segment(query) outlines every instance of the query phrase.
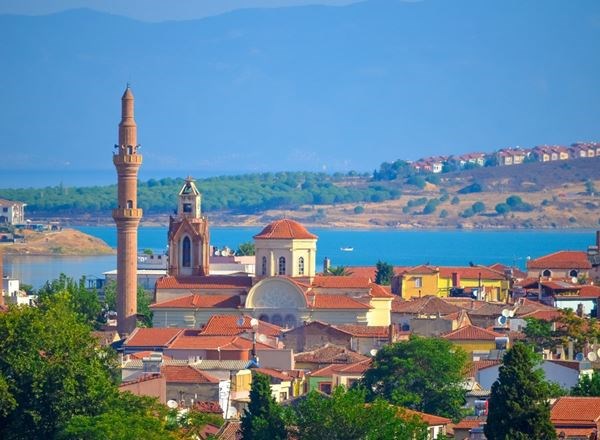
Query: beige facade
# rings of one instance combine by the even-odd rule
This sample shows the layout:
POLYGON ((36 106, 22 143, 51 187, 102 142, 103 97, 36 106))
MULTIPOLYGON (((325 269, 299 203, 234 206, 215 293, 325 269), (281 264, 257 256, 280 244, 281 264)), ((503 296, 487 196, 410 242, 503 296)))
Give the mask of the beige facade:
POLYGON ((255 268, 257 276, 271 276, 283 275, 295 277, 314 277, 316 270, 316 239, 290 239, 255 239, 255 268))

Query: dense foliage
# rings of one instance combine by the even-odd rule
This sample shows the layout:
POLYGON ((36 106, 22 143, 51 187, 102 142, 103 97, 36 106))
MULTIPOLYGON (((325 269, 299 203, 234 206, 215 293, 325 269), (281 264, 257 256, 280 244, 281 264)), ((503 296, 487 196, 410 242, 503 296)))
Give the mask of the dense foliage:
POLYGON ((241 424, 242 436, 244 440, 283 440, 287 438, 287 430, 285 425, 283 411, 272 396, 269 377, 260 373, 254 373, 253 375, 250 393, 250 402, 241 419, 241 424))
POLYGON ((384 346, 378 351, 371 368, 364 375, 362 383, 367 391, 367 398, 371 400, 380 397, 392 403, 415 410, 460 420, 462 416, 462 407, 465 402, 465 392, 463 385, 467 356, 465 352, 445 339, 411 336, 410 340, 384 346))
POLYGON ((600 397, 600 372, 596 370, 591 376, 587 375, 582 375, 579 380, 576 386, 571 390, 571 395, 576 396, 581 396, 600 397))
MULTIPOLYGON (((369 183, 352 172, 345 175, 303 172, 282 172, 215 177, 197 180, 197 185, 202 194, 203 211, 229 210, 238 213, 252 213, 274 208, 295 209, 303 205, 326 205, 340 203, 378 202, 397 198, 401 195, 397 185, 378 183, 369 183)), ((85 187, 68 187, 61 185, 36 189, 29 188, 17 189, 0 189, 0 198, 21 201, 27 203, 28 212, 51 214, 66 213, 107 213, 116 205, 116 185, 85 187)), ((138 205, 148 213, 159 213, 172 212, 177 204, 177 194, 184 182, 181 178, 152 179, 138 184, 138 205)))
POLYGON ((361 389, 351 389, 347 391, 342 387, 337 387, 330 396, 324 395, 313 390, 292 409, 290 423, 294 430, 294 437, 303 440, 385 440, 389 439, 406 440, 427 440, 427 427, 421 420, 415 417, 410 417, 402 410, 381 399, 377 399, 369 404, 365 404, 365 391, 361 389))
POLYGON ((394 269, 392 265, 386 262, 378 261, 376 264, 376 270, 375 283, 381 285, 390 285, 392 278, 394 274, 394 269))
POLYGON ((499 379, 492 385, 487 422, 484 429, 487 440, 503 440, 510 439, 533 440, 548 440, 556 438, 556 432, 550 420, 549 393, 549 388, 546 384, 542 370, 535 368, 539 359, 529 347, 522 343, 517 342, 505 355, 499 371, 499 379))

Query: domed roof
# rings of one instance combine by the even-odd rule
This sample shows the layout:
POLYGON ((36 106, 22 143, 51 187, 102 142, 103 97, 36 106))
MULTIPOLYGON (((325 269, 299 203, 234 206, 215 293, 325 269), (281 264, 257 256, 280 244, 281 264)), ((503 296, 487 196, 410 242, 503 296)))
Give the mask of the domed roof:
POLYGON ((258 234, 253 237, 256 239, 316 239, 317 236, 309 232, 304 226, 297 222, 289 219, 280 219, 282 220, 277 220, 269 224, 258 234))

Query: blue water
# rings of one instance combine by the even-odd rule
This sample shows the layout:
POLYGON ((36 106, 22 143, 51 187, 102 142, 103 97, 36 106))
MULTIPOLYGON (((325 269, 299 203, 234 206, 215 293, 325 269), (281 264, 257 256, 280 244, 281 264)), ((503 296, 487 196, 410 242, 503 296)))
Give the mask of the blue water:
MULTIPOLYGON (((497 262, 524 268, 528 257, 536 257, 560 250, 586 250, 595 240, 594 231, 448 231, 346 230, 311 228, 311 232, 318 235, 318 261, 322 262, 325 257, 330 257, 332 265, 374 265, 379 259, 395 265, 414 265, 428 263, 434 265, 445 265, 492 264, 497 262), (352 252, 341 251, 340 247, 354 247, 352 252)), ((81 276, 102 276, 102 272, 116 268, 115 256, 69 258, 57 257, 29 257, 5 257, 5 272, 19 278, 24 282, 38 286, 48 279, 56 277, 62 272, 77 278, 81 276)), ((253 235, 259 232, 260 228, 239 228, 211 227, 211 244, 220 247, 227 246, 235 250, 240 243, 251 241, 253 235)), ((140 227, 138 245, 140 249, 165 250, 167 243, 167 227, 140 227)), ((78 227, 82 231, 102 239, 112 247, 116 247, 116 231, 114 227, 78 227)))

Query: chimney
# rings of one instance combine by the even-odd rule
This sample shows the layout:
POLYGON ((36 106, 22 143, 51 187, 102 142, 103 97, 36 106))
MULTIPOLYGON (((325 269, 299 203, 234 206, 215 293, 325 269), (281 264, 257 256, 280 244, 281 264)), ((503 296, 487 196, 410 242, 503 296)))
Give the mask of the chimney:
POLYGON ((323 272, 325 275, 328 271, 331 265, 331 262, 329 258, 327 257, 324 258, 323 267, 323 272))
POLYGON ((460 287, 460 274, 457 272, 452 272, 452 287, 460 287))

